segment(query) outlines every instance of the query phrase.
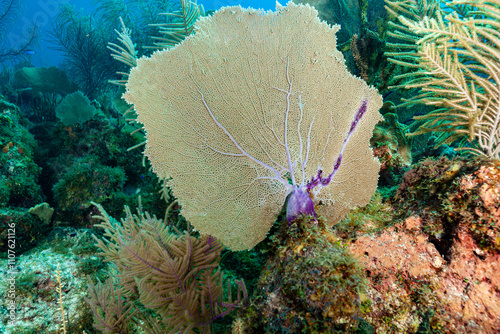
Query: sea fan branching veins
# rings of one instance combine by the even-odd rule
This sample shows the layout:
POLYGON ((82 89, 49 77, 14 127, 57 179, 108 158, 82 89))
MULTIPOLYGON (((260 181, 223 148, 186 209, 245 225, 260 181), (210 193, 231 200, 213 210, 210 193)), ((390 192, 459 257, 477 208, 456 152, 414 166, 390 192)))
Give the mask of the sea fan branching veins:
POLYGON ((137 64, 131 71, 124 98, 133 105, 147 134, 145 153, 159 177, 170 179, 169 184, 182 207, 182 213, 199 232, 214 235, 232 250, 250 249, 263 239, 274 222, 288 195, 295 193, 296 202, 289 210, 289 220, 299 213, 314 213, 314 204, 320 201, 324 204, 315 213, 325 216, 330 224, 336 223, 353 205, 366 205, 376 187, 379 163, 373 156, 369 144, 373 128, 381 118, 378 112, 383 100, 376 90, 348 72, 342 55, 336 48, 335 34, 339 28, 320 21, 313 7, 290 3, 272 13, 227 6, 198 21, 195 32, 175 47, 138 59, 137 64))

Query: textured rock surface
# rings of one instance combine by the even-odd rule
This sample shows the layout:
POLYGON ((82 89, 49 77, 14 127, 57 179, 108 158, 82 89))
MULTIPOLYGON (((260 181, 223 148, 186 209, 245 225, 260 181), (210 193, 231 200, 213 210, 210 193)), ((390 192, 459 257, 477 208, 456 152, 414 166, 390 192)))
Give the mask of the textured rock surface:
POLYGON ((440 254, 423 229, 426 223, 419 216, 411 216, 402 223, 385 230, 382 234, 360 237, 350 248, 360 259, 361 264, 365 266, 370 285, 367 291, 367 296, 372 302, 371 312, 364 318, 382 332, 391 332, 416 331, 418 327, 424 325, 450 333, 498 333, 500 329, 500 254, 496 252, 488 252, 480 249, 466 226, 459 225, 447 258, 440 254), (389 324, 383 322, 386 317, 393 318, 389 324))

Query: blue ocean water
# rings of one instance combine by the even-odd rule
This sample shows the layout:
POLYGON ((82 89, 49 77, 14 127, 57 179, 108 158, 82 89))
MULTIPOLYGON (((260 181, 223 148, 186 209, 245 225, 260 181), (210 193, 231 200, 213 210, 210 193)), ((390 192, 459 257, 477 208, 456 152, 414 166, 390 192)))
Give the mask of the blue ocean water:
MULTIPOLYGON (((39 35, 43 37, 57 14, 60 7, 67 4, 73 6, 78 10, 86 14, 91 14, 96 8, 100 1, 85 0, 81 1, 77 0, 25 0, 20 7, 20 14, 11 29, 3 35, 0 41, 1 46, 8 48, 15 48, 16 44, 23 40, 24 36, 29 35, 28 31, 33 24, 36 24, 40 33, 39 35)), ((245 8, 250 7, 267 10, 274 10, 276 6, 276 1, 268 0, 253 1, 247 0, 201 0, 197 3, 203 6, 205 10, 215 10, 225 6, 235 6, 240 5, 245 8)), ((35 52, 35 54, 31 55, 30 60, 34 66, 57 66, 62 60, 62 56, 57 52, 48 48, 46 43, 42 40, 35 52)), ((287 1, 281 1, 281 5, 286 5, 287 1)))

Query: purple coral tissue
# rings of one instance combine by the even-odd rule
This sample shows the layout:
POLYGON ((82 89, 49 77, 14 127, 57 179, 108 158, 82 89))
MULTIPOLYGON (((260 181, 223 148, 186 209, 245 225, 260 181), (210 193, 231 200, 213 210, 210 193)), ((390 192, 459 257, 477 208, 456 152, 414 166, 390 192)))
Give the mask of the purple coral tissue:
POLYGON ((350 127, 350 129, 343 144, 340 152, 334 164, 332 173, 325 177, 323 177, 323 171, 319 168, 317 175, 312 177, 306 186, 303 185, 293 188, 292 192, 288 200, 286 217, 289 224, 300 215, 310 215, 317 217, 315 212, 314 203, 312 199, 311 192, 314 188, 327 186, 333 178, 340 166, 342 161, 343 153, 347 143, 362 117, 366 113, 367 107, 367 100, 364 100, 362 104, 356 113, 350 127))
POLYGON ((299 186, 293 189, 291 196, 288 198, 286 218, 289 223, 296 219, 298 215, 302 214, 307 215, 312 215, 316 217, 315 209, 314 208, 314 204, 308 193, 303 191, 299 186))

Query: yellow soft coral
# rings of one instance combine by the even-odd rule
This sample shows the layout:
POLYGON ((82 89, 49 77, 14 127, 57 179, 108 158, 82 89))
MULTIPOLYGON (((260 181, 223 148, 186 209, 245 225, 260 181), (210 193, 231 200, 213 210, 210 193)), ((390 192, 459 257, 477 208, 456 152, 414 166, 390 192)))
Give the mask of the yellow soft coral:
POLYGON ((389 44, 398 50, 387 54, 392 62, 417 70, 400 75, 395 79, 403 79, 404 83, 392 88, 421 89, 417 95, 405 101, 404 105, 424 104, 437 107, 427 115, 414 117, 424 123, 411 135, 417 135, 429 132, 439 132, 438 145, 447 144, 457 140, 461 141, 459 150, 465 150, 475 154, 500 159, 500 31, 500 0, 485 1, 481 0, 468 1, 454 0, 446 6, 454 11, 446 15, 434 1, 417 0, 413 1, 387 1, 389 11, 397 16, 402 24, 394 24, 395 29, 391 36, 396 38, 401 42, 389 44))

